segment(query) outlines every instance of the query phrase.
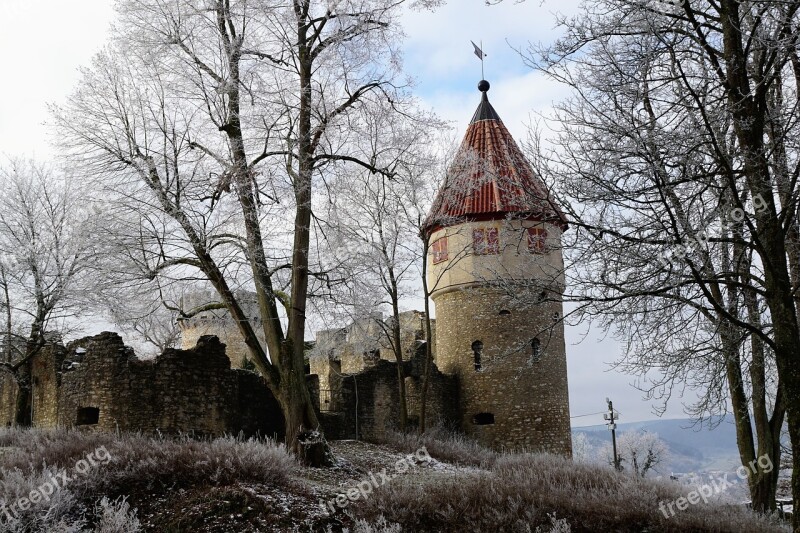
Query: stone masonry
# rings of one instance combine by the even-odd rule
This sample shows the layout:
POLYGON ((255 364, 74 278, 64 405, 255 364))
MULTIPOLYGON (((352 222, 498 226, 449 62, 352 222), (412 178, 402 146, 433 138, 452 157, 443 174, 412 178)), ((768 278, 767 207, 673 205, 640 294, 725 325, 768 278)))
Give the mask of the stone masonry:
MULTIPOLYGON (((369 440, 381 440, 388 429, 398 429, 400 400, 396 357, 388 342, 383 318, 377 316, 357 321, 342 329, 318 332, 316 345, 310 356, 310 371, 319 376, 321 386, 320 407, 326 433, 336 438, 363 438, 369 440)), ((408 418, 409 425, 413 427, 419 423, 420 405, 425 347, 423 314, 417 311, 401 313, 400 321, 408 418)), ((460 426, 457 377, 443 375, 432 363, 427 400, 428 425, 460 426)))
MULTIPOLYGON (((224 346, 216 337, 201 337, 195 347, 189 350, 168 350, 156 359, 141 361, 116 333, 105 333, 74 341, 67 346, 50 345, 33 359, 34 379, 33 425, 37 427, 83 427, 105 430, 181 433, 210 436, 233 434, 272 436, 282 438, 284 429, 280 408, 262 378, 253 372, 231 368, 224 346)), ((2 406, 0 424, 9 425, 12 421, 16 386, 8 378, 0 383, 2 406)))

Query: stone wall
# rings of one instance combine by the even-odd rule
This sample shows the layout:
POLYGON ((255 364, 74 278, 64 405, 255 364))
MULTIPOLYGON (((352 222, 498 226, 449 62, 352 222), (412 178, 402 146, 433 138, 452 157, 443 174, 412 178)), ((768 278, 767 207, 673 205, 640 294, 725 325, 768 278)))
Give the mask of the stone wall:
MULTIPOLYGON (((374 368, 380 361, 397 362, 397 357, 387 335, 390 331, 387 318, 376 315, 369 318, 357 320, 344 328, 318 331, 316 341, 310 355, 310 373, 318 375, 322 392, 322 410, 338 410, 335 397, 340 387, 341 375, 348 374, 356 374, 374 368)), ((424 313, 417 311, 406 311, 399 315, 400 329, 401 355, 402 361, 412 361, 417 350, 425 338, 424 313)))
POLYGON ((267 386, 265 380, 259 375, 251 371, 235 369, 231 371, 236 375, 238 394, 236 398, 236 415, 233 420, 232 429, 241 431, 245 435, 255 435, 268 436, 281 441, 285 435, 285 421, 280 406, 267 386))
POLYGON ((553 320, 554 313, 561 313, 561 302, 545 301, 529 307, 522 307, 502 291, 478 287, 470 289, 458 289, 439 295, 436 300, 438 353, 436 361, 442 372, 459 376, 461 424, 464 431, 485 445, 498 449, 545 451, 571 455, 571 437, 563 322, 553 320), (483 343, 480 371, 475 369, 475 355, 472 347, 475 342, 483 343), (540 342, 540 354, 535 358, 530 342, 536 337, 540 342))
POLYGON ((223 344, 215 337, 200 337, 196 347, 189 350, 170 349, 154 360, 139 360, 116 333, 105 333, 69 344, 59 391, 58 424, 66 427, 85 425, 100 429, 171 433, 186 432, 201 435, 217 435, 242 432, 248 435, 280 435, 283 430, 283 419, 278 405, 262 378, 250 372, 232 369, 223 344))
POLYGON ((58 419, 58 400, 60 380, 60 372, 66 353, 66 348, 60 344, 48 344, 32 359, 33 405, 33 411, 32 422, 35 427, 53 427, 57 425, 58 419))
MULTIPOLYGON (((382 440, 387 429, 399 429, 399 391, 397 377, 397 363, 381 359, 373 366, 359 373, 343 375, 336 405, 340 407, 339 412, 324 413, 321 420, 326 433, 333 438, 348 439, 382 440)), ((427 403, 427 413, 429 424, 438 423, 456 428, 459 422, 458 409, 458 387, 457 378, 443 375, 433 364, 430 370, 430 380, 427 403)), ((406 387, 409 423, 412 427, 418 424, 422 379, 422 347, 414 359, 403 363, 406 387)))
MULTIPOLYGON (((217 336, 226 347, 226 354, 229 359, 232 368, 245 368, 245 360, 252 358, 237 325, 226 309, 210 309, 199 312, 188 318, 179 319, 178 324, 181 331, 181 349, 188 350, 195 346, 199 339, 204 336, 217 336)), ((261 344, 266 352, 266 342, 255 293, 241 290, 235 292, 236 298, 261 344)), ((198 291, 183 298, 182 305, 183 310, 188 313, 207 305, 219 301, 218 293, 211 291, 198 291)))
MULTIPOLYGON (((33 387, 33 403, 32 422, 34 426, 43 427, 54 427, 57 423, 58 388, 59 384, 59 371, 66 352, 65 348, 60 344, 48 343, 31 359, 31 376, 33 387)), ((0 426, 8 426, 13 424, 14 420, 18 388, 14 380, 10 374, 3 372, 0 376, 0 426)))
POLYGON ((17 389, 16 384, 10 374, 4 372, 0 374, 0 426, 9 426, 13 424, 17 389))

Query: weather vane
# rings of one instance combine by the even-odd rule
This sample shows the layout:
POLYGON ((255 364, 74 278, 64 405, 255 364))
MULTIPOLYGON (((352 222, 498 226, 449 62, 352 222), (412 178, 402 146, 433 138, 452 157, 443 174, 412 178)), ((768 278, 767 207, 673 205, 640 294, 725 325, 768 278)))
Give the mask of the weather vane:
POLYGON ((474 48, 474 52, 477 57, 481 60, 481 80, 485 79, 484 70, 484 58, 488 55, 483 52, 482 47, 482 40, 481 42, 481 46, 476 45, 472 40, 471 42, 474 48))

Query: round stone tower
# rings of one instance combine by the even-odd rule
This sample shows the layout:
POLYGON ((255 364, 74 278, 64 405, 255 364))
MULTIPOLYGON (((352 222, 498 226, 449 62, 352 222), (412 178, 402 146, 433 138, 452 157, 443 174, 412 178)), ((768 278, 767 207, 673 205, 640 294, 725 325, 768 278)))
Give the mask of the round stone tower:
POLYGON ((566 219, 488 101, 489 82, 480 81, 481 101, 427 218, 425 230, 430 239, 428 281, 436 311, 436 364, 442 372, 459 376, 462 429, 482 443, 497 449, 544 451, 571 455, 571 438, 562 303, 564 283, 561 235, 567 228, 566 219))
MULTIPOLYGON (((215 335, 226 347, 226 354, 230 360, 232 368, 252 368, 249 350, 237 325, 226 309, 207 309, 188 318, 179 318, 178 323, 181 333, 181 349, 188 350, 194 347, 201 336, 208 335, 215 335)), ((249 293, 245 291, 236 291, 235 295, 240 305, 251 323, 262 346, 266 347, 265 335, 261 326, 260 314, 255 293, 249 293)), ((220 300, 216 292, 206 291, 198 291, 185 296, 181 305, 186 312, 202 308, 220 300)))

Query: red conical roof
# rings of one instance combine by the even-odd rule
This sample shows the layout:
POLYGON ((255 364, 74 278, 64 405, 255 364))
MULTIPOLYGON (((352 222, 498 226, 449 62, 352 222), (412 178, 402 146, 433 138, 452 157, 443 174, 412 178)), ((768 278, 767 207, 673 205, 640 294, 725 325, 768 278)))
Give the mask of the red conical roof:
POLYGON ((509 218, 534 220, 553 223, 567 229, 566 217, 550 196, 544 183, 536 174, 487 98, 488 82, 482 81, 479 87, 482 93, 482 99, 467 130, 463 141, 449 169, 444 183, 437 195, 426 221, 426 231, 432 232, 439 228, 473 220, 495 220, 509 218))

